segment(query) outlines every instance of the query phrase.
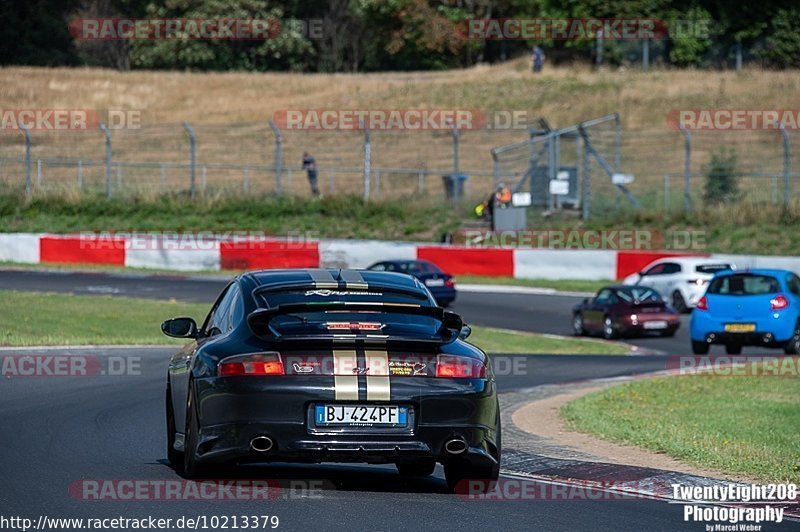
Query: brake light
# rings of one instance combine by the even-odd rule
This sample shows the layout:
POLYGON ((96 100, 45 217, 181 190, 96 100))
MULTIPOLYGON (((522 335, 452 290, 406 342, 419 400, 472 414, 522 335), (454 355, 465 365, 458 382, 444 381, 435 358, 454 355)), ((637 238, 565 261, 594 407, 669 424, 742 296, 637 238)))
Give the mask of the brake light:
POLYGON ((446 279, 444 283, 445 287, 452 288, 454 288, 456 283, 455 280, 455 278, 451 277, 447 279, 446 279))
POLYGON ((704 295, 703 297, 701 297, 696 306, 696 310, 708 311, 708 304, 707 299, 704 295))
POLYGON ((246 375, 251 376, 284 375, 284 369, 283 363, 279 354, 271 352, 258 353, 234 356, 222 360, 218 366, 218 376, 235 376, 246 375))
POLYGON ((789 302, 787 298, 783 295, 778 295, 770 300, 771 310, 781 310, 786 308, 789 306, 789 302))
POLYGON ((486 367, 481 361, 469 357, 465 357, 449 355, 437 355, 436 377, 443 378, 485 378, 486 374, 486 367))

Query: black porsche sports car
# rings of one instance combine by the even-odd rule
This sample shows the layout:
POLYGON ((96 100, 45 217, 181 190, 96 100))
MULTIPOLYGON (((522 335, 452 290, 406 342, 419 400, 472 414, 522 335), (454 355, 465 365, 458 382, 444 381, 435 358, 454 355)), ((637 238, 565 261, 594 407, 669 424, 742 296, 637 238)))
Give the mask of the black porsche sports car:
POLYGON ((371 271, 314 269, 253 271, 239 275, 224 289, 200 328, 192 318, 172 318, 161 325, 165 335, 193 340, 171 358, 167 378, 166 407, 168 455, 171 464, 189 478, 209 474, 208 466, 255 462, 345 462, 394 463, 401 475, 430 476, 437 462, 443 464, 446 478, 452 488, 465 479, 483 480, 487 488, 498 478, 501 452, 500 416, 494 376, 486 354, 464 340, 471 332, 458 315, 440 308, 420 281, 405 274, 371 271))

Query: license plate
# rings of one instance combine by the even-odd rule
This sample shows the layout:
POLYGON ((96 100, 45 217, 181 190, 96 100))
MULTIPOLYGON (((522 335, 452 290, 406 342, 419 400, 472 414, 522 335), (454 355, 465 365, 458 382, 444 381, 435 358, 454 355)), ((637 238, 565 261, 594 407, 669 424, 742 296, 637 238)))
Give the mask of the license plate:
POLYGON ((361 405, 315 405, 315 417, 316 425, 378 426, 407 426, 408 412, 408 407, 361 405))
POLYGON ((756 329, 756 325, 752 323, 730 323, 725 325, 725 331, 728 332, 741 333, 754 332, 756 329))
POLYGON ((643 322, 643 329, 665 329, 668 325, 666 321, 660 320, 656 320, 654 321, 649 321, 643 322))
POLYGON ((444 280, 442 279, 430 279, 425 281, 426 286, 433 287, 437 287, 444 286, 444 280))

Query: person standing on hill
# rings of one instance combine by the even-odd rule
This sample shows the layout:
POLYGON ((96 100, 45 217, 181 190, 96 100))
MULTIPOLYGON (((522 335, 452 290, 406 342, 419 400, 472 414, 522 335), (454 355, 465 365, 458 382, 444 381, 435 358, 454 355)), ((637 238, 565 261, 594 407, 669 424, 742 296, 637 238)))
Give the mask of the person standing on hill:
POLYGON ((318 186, 317 168, 315 159, 307 152, 303 152, 302 169, 307 171, 307 175, 311 190, 314 197, 320 197, 320 192, 318 186))

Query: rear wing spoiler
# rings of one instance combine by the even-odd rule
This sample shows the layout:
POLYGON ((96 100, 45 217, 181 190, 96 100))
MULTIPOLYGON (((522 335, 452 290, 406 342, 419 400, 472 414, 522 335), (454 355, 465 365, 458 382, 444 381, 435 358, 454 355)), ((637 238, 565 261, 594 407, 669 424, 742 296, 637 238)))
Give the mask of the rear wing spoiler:
POLYGON ((431 344, 440 345, 450 343, 457 339, 463 326, 463 320, 458 314, 437 307, 408 304, 371 302, 337 302, 296 303, 281 305, 271 308, 257 310, 247 315, 247 323, 252 333, 258 337, 269 341, 313 343, 319 342, 327 344, 333 343, 348 343, 383 344, 391 343, 404 344, 431 344), (401 314, 431 317, 441 322, 441 326, 433 337, 414 337, 390 335, 319 334, 297 335, 283 335, 271 325, 271 321, 278 316, 312 311, 334 311, 367 312, 401 314))

